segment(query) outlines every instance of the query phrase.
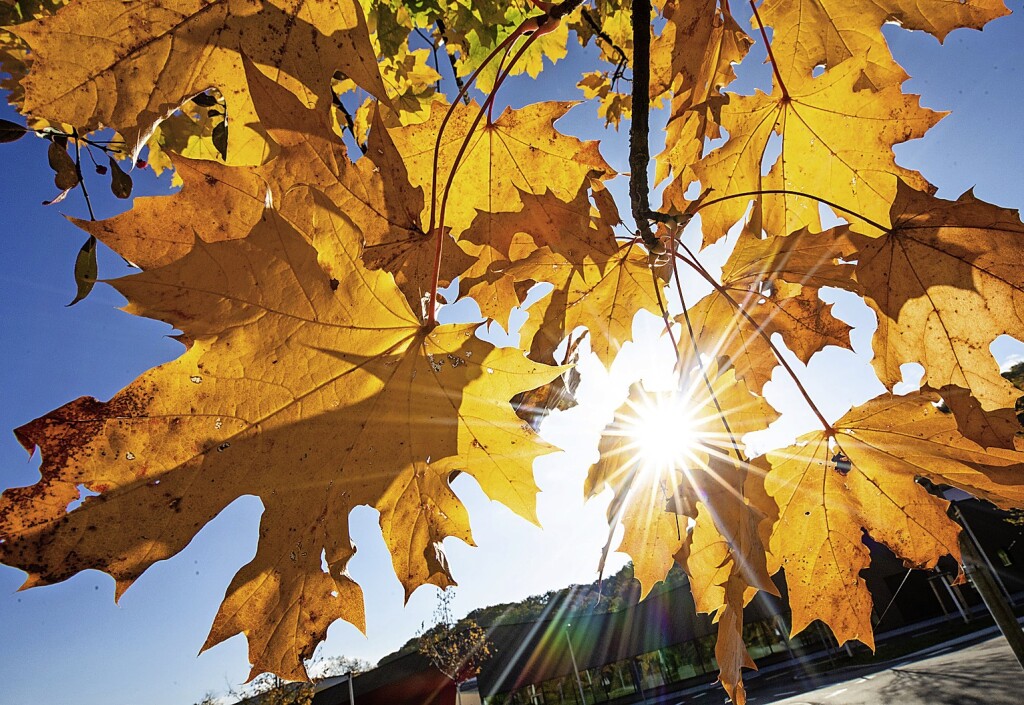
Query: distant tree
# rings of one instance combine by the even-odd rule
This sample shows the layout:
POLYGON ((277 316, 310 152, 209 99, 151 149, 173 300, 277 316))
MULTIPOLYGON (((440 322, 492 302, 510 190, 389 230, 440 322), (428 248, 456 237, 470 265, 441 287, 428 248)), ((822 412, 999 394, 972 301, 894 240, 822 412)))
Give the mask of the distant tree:
POLYGON ((472 619, 466 618, 457 622, 452 617, 451 604, 454 594, 451 590, 445 590, 440 593, 433 615, 434 626, 424 632, 418 638, 418 651, 428 658, 435 667, 456 684, 458 700, 461 704, 461 693, 458 686, 479 674, 482 666, 490 656, 492 646, 484 629, 472 619))
POLYGON ((315 682, 329 678, 350 673, 354 675, 367 672, 373 668, 370 663, 362 659, 339 655, 315 660, 306 667, 315 682))
MULTIPOLYGON (((315 657, 305 663, 307 671, 311 676, 312 682, 296 682, 286 681, 271 673, 262 674, 238 690, 230 689, 229 694, 247 705, 311 705, 316 683, 325 679, 350 673, 354 674, 363 673, 371 669, 372 665, 361 659, 339 655, 325 658, 315 657)), ((217 701, 209 695, 199 705, 216 705, 217 701)))
POLYGON ((248 705, 311 705, 314 692, 314 684, 307 682, 293 682, 285 681, 275 674, 264 673, 254 679, 237 691, 233 689, 229 690, 229 695, 239 698, 238 703, 244 703, 248 705))

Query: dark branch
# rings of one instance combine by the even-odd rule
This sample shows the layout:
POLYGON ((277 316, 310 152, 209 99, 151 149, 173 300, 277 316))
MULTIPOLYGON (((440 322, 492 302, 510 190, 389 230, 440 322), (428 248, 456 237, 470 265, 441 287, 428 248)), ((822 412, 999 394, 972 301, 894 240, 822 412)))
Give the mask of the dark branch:
POLYGON ((649 183, 647 170, 650 159, 649 144, 649 101, 651 22, 651 0, 634 0, 632 18, 633 53, 632 116, 630 131, 630 146, 629 163, 631 172, 629 186, 631 204, 638 235, 649 249, 658 247, 658 242, 651 230, 649 215, 651 209, 649 203, 649 183))
POLYGON ((462 78, 458 74, 455 56, 449 49, 447 30, 442 20, 438 19, 436 24, 440 38, 444 46, 444 51, 449 61, 452 71, 454 80, 458 89, 459 94, 461 94, 464 104, 469 105, 470 99, 462 78))
POLYGON ((602 29, 597 21, 585 6, 581 12, 583 19, 597 37, 612 49, 619 56, 618 64, 623 65, 628 64, 628 58, 624 50, 616 44, 612 38, 602 29))

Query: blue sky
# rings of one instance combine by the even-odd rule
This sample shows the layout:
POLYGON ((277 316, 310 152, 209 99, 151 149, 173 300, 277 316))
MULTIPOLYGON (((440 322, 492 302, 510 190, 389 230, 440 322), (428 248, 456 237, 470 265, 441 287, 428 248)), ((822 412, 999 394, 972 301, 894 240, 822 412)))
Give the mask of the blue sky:
MULTIPOLYGON (((243 681, 249 670, 244 639, 240 636, 196 657, 230 577, 254 554, 260 503, 253 497, 240 498, 205 528, 181 555, 153 567, 114 605, 112 579, 98 572, 85 572, 62 584, 18 593, 22 572, 0 566, 0 622, 7 638, 0 666, 0 703, 187 704, 243 681)), ((102 285, 82 304, 65 309, 75 292, 71 274, 75 254, 86 237, 62 216, 86 214, 79 192, 57 206, 43 207, 40 202, 55 195, 44 142, 30 137, 0 147, 0 322, 5 363, 0 369, 0 428, 12 429, 82 394, 106 399, 144 370, 180 353, 166 326, 117 311, 123 300, 111 289, 102 285)), ((1024 132, 1019 121, 1024 105, 1024 18, 1019 14, 993 23, 985 32, 955 31, 941 48, 932 37, 886 28, 896 56, 913 77, 904 90, 921 94, 926 107, 954 111, 922 140, 896 148, 900 163, 921 170, 950 199, 973 185, 981 198, 1012 208, 1024 207, 1024 132)), ((627 373, 610 380, 589 361, 582 408, 557 416, 544 428, 548 438, 568 450, 537 462, 541 531, 487 500, 473 481, 463 474, 455 489, 469 506, 478 549, 451 540, 446 544, 454 573, 461 584, 454 605, 455 613, 593 579, 605 530, 602 500, 582 505, 581 484, 612 406, 601 390, 611 385, 626 391, 627 373)), ((403 644, 429 618, 435 602, 434 588, 420 589, 403 609, 401 587, 394 577, 372 511, 363 508, 352 516, 353 536, 360 549, 350 569, 367 594, 368 638, 342 622, 333 626, 323 652, 376 659, 403 644)), ((844 300, 836 311, 858 325, 854 338, 859 355, 830 349, 813 360, 804 377, 813 394, 836 414, 873 394, 867 367, 870 317, 844 300)), ((30 484, 38 477, 36 459, 29 460, 10 432, 0 434, 0 488, 30 484)), ((562 62, 529 88, 529 100, 576 96, 573 62, 562 62)), ((808 422, 782 380, 769 385, 770 400, 788 412, 776 433, 779 439, 807 429, 808 422)), ((588 137, 604 136, 589 106, 581 106, 560 123, 561 129, 588 137)), ((618 370, 650 368, 667 360, 666 352, 632 345, 631 359, 618 370)), ((618 169, 625 170, 625 133, 608 133, 604 154, 618 169)), ((136 194, 165 192, 169 181, 136 173, 136 194)), ((112 277, 125 269, 116 256, 102 252, 101 274, 112 277)), ((123 206, 105 195, 96 199, 98 217, 110 216, 123 206)), ((765 66, 752 66, 744 76, 747 86, 766 77, 765 66)), ((1019 353, 1019 345, 1004 342, 996 349, 1000 358, 1019 353)), ((638 333, 649 340, 654 326, 640 321, 638 333)), ((103 193, 102 178, 94 178, 92 192, 103 193)), ((18 119, 5 106, 0 117, 18 119)), ((1020 13, 1022 0, 1012 0, 1011 7, 1020 13)), ((527 99, 513 90, 512 101, 527 99)))

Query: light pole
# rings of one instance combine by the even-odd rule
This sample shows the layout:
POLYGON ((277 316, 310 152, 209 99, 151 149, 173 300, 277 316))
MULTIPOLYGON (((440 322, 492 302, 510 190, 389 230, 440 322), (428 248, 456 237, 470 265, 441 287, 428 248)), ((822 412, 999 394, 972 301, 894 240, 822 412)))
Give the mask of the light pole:
POLYGON ((573 648, 571 642, 570 631, 571 624, 567 623, 565 627, 566 638, 576 681, 579 689, 581 705, 585 705, 586 701, 573 648))
POLYGON ((974 535, 967 526, 959 506, 954 504, 954 513, 966 530, 960 534, 959 540, 964 571, 982 598, 991 615, 1002 633, 1020 665, 1024 669, 1024 634, 1011 607, 997 585, 998 578, 974 535))
POLYGON ((348 699, 349 705, 354 705, 355 701, 354 700, 353 677, 354 675, 351 670, 346 674, 348 689, 348 699))

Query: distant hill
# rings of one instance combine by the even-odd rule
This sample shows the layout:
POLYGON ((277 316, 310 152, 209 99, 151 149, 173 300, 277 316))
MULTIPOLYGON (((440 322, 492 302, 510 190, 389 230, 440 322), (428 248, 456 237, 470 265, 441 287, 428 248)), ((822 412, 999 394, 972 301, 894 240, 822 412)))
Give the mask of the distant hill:
MULTIPOLYGON (((640 584, 634 577, 632 562, 627 564, 615 574, 587 585, 571 585, 567 587, 528 597, 518 602, 505 603, 474 609, 456 624, 455 630, 469 621, 475 622, 485 629, 500 624, 511 624, 538 621, 557 609, 566 611, 570 614, 597 614, 615 612, 638 602, 640 593, 640 584)), ((687 581, 687 575, 675 564, 664 581, 655 586, 651 594, 657 594, 687 581)), ((378 664, 382 665, 416 651, 419 636, 411 639, 397 651, 382 658, 378 664)))

